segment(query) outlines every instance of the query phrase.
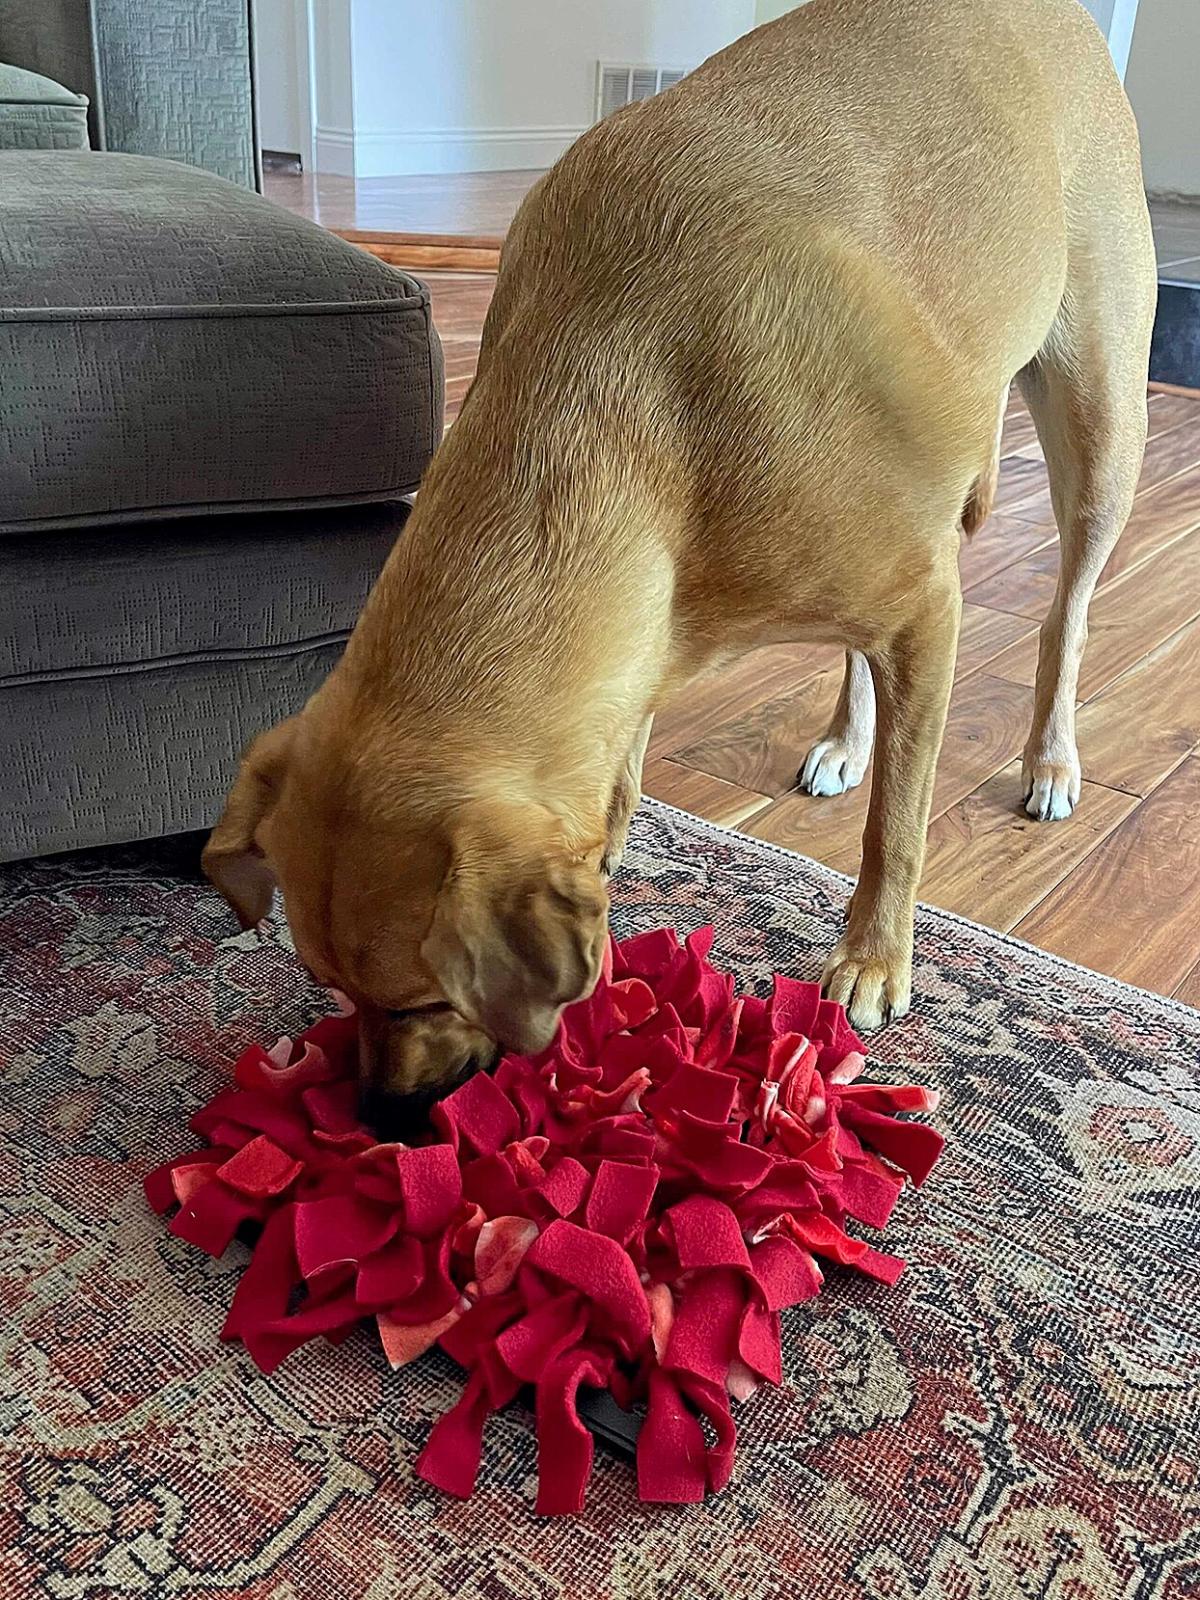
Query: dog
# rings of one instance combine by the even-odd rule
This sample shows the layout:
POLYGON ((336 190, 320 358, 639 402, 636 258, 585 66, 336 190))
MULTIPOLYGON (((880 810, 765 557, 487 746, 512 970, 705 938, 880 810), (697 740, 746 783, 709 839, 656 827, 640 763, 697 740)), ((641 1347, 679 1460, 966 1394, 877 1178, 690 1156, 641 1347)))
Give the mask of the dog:
POLYGON ((876 752, 860 876, 822 983, 864 1031, 910 1006, 914 907, 961 616, 958 545, 989 514, 1010 381, 1020 384, 1044 448, 1061 542, 1059 586, 1041 633, 1032 726, 1023 756, 1026 809, 1039 819, 1065 818, 1080 797, 1073 705, 1091 591, 1129 513, 1142 458, 1156 270, 1133 117, 1100 33, 1074 0, 816 0, 719 52, 676 87, 594 126, 529 193, 507 237, 473 386, 336 669, 303 710, 251 746, 203 861, 246 926, 265 916, 278 882, 300 956, 316 979, 346 991, 359 1008, 364 1105, 378 1126, 508 1049, 532 1053, 550 1043, 563 1008, 592 991, 606 938, 608 876, 621 860, 653 714, 682 684, 747 649, 778 641, 834 641, 848 649, 845 684, 831 722, 802 765, 801 787, 826 796, 854 786, 876 752))

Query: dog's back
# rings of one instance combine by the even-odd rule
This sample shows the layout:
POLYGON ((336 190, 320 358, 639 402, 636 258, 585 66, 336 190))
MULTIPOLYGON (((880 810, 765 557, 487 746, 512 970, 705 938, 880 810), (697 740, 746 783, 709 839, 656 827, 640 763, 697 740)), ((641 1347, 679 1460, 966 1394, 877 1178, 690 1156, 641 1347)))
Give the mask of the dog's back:
POLYGON ((511 230, 485 335, 475 400, 459 424, 464 455, 474 428, 554 435, 556 415, 573 435, 582 406, 619 416, 621 459, 672 458, 688 499, 704 501, 705 552, 727 575, 720 595, 726 623, 739 586, 759 595, 788 550, 849 535, 847 517, 872 527, 974 524, 986 513, 1002 396, 1012 376, 1036 356, 1056 318, 1068 278, 1069 237, 1093 196, 1092 176, 1114 159, 1137 188, 1137 132, 1101 35, 1077 0, 817 0, 734 43, 668 92, 619 112, 588 132, 531 192, 511 230))
MULTIPOLYGON (((834 237, 874 261, 948 345, 995 369, 997 387, 1032 355, 1027 327, 1051 321, 1065 281, 1067 218, 1076 168, 1097 136, 1136 149, 1136 131, 1099 31, 1074 0, 813 0, 722 50, 672 90, 616 114, 585 134, 531 194, 513 228, 507 253, 527 278, 535 257, 540 299, 548 277, 609 301, 615 318, 641 301, 694 316, 697 301, 739 294, 748 279, 772 273, 783 279, 816 233, 834 237)), ((506 260, 497 297, 496 324, 511 311, 506 260)))

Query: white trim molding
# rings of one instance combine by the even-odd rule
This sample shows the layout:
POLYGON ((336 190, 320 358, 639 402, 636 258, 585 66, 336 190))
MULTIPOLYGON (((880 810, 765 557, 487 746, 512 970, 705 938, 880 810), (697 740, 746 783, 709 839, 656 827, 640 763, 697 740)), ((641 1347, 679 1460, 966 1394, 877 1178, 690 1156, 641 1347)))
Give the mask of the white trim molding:
POLYGON ((1083 0, 1084 5, 1097 23, 1105 37, 1118 72, 1123 81, 1126 71, 1138 8, 1139 0, 1083 0))
POLYGON ((314 151, 314 165, 317 172, 352 177, 357 176, 356 166, 355 138, 352 130, 325 126, 317 124, 315 128, 314 151))
POLYGON ((1119 74, 1123 81, 1126 73, 1138 8, 1139 0, 1114 0, 1113 9, 1108 28, 1108 44, 1119 74))
MULTIPOLYGON (((583 126, 552 126, 428 129, 385 129, 356 131, 351 138, 353 176, 364 177, 535 169, 551 167, 584 130, 583 126)), ((319 170, 340 171, 344 169, 320 164, 321 130, 318 130, 319 170)))

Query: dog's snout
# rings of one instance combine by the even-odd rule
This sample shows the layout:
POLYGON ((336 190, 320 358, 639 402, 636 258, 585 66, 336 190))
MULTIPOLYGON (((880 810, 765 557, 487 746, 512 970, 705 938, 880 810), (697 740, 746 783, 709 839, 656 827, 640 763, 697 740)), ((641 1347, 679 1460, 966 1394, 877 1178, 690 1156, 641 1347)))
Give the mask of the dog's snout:
POLYGON ((475 1071, 491 1067, 499 1055, 493 1040, 446 1008, 398 1015, 360 1008, 360 1119, 383 1140, 410 1143, 428 1133, 430 1107, 475 1071))
POLYGON ((360 1120, 382 1141, 410 1144, 418 1141, 430 1131, 429 1112, 439 1096, 433 1091, 419 1091, 403 1095, 373 1085, 360 1090, 358 1112, 360 1120))

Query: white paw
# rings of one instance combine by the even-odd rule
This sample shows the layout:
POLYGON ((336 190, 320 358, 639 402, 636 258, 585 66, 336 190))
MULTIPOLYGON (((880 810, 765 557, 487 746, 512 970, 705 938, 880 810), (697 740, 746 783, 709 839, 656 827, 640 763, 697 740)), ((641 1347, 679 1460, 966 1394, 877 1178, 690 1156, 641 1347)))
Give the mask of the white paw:
POLYGON ((1065 761, 1032 760, 1026 757, 1023 763, 1023 789, 1026 813, 1041 821, 1062 820, 1070 816, 1080 797, 1081 787, 1081 772, 1077 755, 1065 761))
POLYGON ((849 953, 843 941, 833 950, 822 975, 822 990, 826 996, 844 1006, 852 1027, 861 1032, 875 1031, 908 1011, 911 1000, 911 959, 906 953, 891 960, 880 957, 857 957, 849 953))
POLYGON ((837 796, 861 784, 869 757, 854 750, 843 739, 827 737, 820 740, 809 750, 798 778, 799 788, 813 796, 837 796))
POLYGON ((619 869, 623 861, 627 842, 626 838, 622 837, 619 841, 610 841, 606 847, 599 865, 599 874, 605 879, 611 879, 619 869))

